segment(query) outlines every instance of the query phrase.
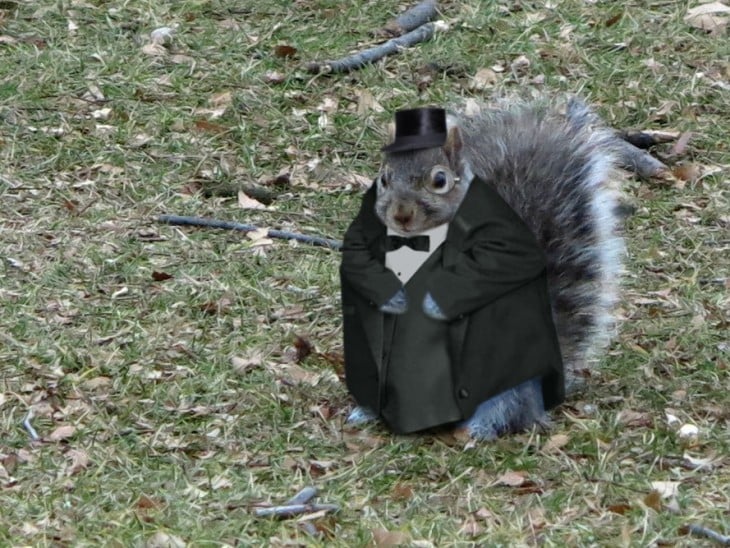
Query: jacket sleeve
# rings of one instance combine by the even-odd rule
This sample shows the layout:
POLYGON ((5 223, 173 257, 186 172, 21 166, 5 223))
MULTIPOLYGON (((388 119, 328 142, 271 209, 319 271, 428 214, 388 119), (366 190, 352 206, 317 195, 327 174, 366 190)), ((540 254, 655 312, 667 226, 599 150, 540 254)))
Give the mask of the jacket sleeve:
POLYGON ((376 240, 384 233, 385 228, 376 217, 374 209, 375 205, 376 186, 374 183, 364 196, 359 213, 345 234, 342 251, 342 260, 340 270, 342 278, 348 282, 354 290, 375 306, 380 307, 388 302, 398 291, 402 286, 401 282, 391 270, 386 268, 382 257, 377 257, 374 249, 377 244, 376 240))
POLYGON ((446 320, 452 320, 482 307, 504 295, 534 280, 543 274, 546 268, 545 257, 531 231, 505 203, 497 207, 489 207, 482 213, 487 219, 465 235, 464 243, 459 250, 454 242, 451 249, 445 250, 453 259, 445 259, 443 269, 433 275, 427 288, 446 320))

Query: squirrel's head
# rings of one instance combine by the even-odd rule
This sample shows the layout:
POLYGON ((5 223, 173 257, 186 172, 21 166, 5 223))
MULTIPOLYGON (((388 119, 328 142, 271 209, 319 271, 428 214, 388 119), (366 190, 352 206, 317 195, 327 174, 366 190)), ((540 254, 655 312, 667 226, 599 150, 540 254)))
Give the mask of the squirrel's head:
POLYGON ((380 172, 376 180, 377 189, 376 214, 385 225, 403 235, 418 233, 450 221, 454 216, 466 193, 472 176, 469 169, 462 160, 462 139, 461 132, 453 117, 447 115, 447 138, 442 146, 422 149, 386 153, 380 172))

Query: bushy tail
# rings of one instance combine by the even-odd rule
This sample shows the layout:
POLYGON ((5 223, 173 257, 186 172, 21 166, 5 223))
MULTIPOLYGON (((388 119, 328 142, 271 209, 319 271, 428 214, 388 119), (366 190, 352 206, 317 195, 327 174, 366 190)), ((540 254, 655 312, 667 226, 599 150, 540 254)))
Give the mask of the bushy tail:
POLYGON ((464 134, 464 158, 473 172, 494 187, 532 229, 547 256, 549 288, 558 335, 569 380, 579 371, 589 367, 597 351, 607 344, 613 331, 614 318, 613 309, 618 299, 618 283, 622 269, 623 242, 621 234, 620 193, 618 189, 619 174, 617 170, 619 140, 613 131, 604 127, 596 115, 583 103, 573 99, 558 105, 551 103, 510 104, 505 108, 484 111, 459 121, 464 134))

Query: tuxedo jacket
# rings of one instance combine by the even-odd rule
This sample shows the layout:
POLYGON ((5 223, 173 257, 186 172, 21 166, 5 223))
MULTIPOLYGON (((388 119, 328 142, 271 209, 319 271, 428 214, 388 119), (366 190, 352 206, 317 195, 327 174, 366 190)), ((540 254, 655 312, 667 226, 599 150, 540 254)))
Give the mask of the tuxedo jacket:
POLYGON ((407 433, 469 418, 480 403, 531 378, 541 378, 545 409, 558 405, 564 398, 563 366, 547 291, 545 257, 530 230, 505 201, 482 180, 475 179, 448 229, 445 241, 403 286, 395 274, 385 266, 386 228, 375 214, 376 184, 372 185, 363 198, 361 209, 345 234, 340 272, 341 280, 346 385, 358 404, 376 411, 394 432, 407 433), (384 314, 379 309, 404 287, 409 306, 404 314, 384 314), (429 292, 447 319, 436 320, 424 315, 423 300, 429 292))

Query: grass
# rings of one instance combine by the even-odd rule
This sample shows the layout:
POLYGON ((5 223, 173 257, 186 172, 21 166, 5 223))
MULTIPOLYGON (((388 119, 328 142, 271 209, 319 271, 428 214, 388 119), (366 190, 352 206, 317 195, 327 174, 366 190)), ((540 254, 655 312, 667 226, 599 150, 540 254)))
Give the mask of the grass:
POLYGON ((0 340, 0 545, 315 545, 522 546, 709 545, 709 541, 687 538, 681 527, 693 521, 730 534, 728 322, 730 107, 727 34, 712 37, 683 21, 689 2, 444 2, 451 30, 399 56, 349 75, 311 77, 299 68, 306 61, 338 56, 374 39, 369 35, 395 14, 392 2, 275 1, 102 2, 0 2, 0 44, 0 246, 2 250, 0 340), (590 99, 612 126, 693 131, 689 148, 669 162, 698 167, 699 176, 677 181, 626 182, 624 189, 637 210, 627 225, 628 261, 620 333, 586 391, 555 412, 555 428, 464 448, 464 441, 434 436, 396 437, 377 427, 354 433, 342 428, 350 402, 336 374, 341 350, 337 253, 279 242, 264 247, 238 234, 158 226, 151 219, 157 213, 206 215, 340 238, 359 204, 358 176, 367 181, 377 170, 384 126, 395 109, 518 90, 578 92, 590 99), (255 520, 250 509, 259 502, 282 502, 308 483, 321 488, 320 501, 341 504, 341 513, 313 520, 324 536, 317 541, 292 521, 255 520), (284 171, 291 175, 270 211, 244 210, 222 188, 273 179, 284 171), (153 56, 142 51, 154 27, 178 25, 169 53, 153 56), (470 77, 483 67, 503 67, 494 90, 471 90, 470 77), (683 441, 665 413, 700 428, 697 441, 683 441), (656 481, 679 482, 675 500, 649 497, 656 481), (315 350, 298 365, 290 358, 298 335, 315 350), (31 407, 42 443, 31 443, 22 422, 31 407), (497 481, 509 470, 524 473, 524 484, 509 487, 497 481), (531 62, 525 74, 513 74, 509 65, 522 54, 531 62), (277 44, 296 47, 295 58, 273 55, 277 44), (714 463, 693 470, 684 455, 714 463))

